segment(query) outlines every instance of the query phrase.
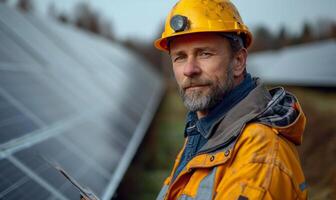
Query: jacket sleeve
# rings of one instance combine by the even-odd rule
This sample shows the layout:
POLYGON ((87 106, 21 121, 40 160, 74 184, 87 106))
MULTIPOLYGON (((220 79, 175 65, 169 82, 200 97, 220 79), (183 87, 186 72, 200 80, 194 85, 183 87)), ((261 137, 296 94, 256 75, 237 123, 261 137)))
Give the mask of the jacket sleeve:
POLYGON ((307 199, 307 193, 305 187, 305 183, 303 174, 295 147, 293 144, 282 137, 269 127, 259 124, 253 124, 246 127, 237 142, 234 148, 231 156, 231 160, 225 168, 225 172, 218 174, 218 184, 215 193, 215 199, 236 200, 264 200, 277 199, 281 200, 286 199, 307 199))

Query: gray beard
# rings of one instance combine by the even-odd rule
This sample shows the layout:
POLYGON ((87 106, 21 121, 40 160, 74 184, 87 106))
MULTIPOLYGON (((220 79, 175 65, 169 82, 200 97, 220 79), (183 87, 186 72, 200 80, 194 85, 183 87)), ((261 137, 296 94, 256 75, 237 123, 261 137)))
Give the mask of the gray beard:
POLYGON ((184 104, 186 108, 190 111, 206 111, 212 108, 216 105, 222 100, 226 93, 227 93, 232 89, 233 83, 233 78, 232 65, 228 66, 227 77, 227 78, 223 83, 219 80, 211 86, 210 90, 207 95, 203 95, 201 91, 195 91, 189 94, 186 94, 184 90, 180 87, 180 94, 182 98, 184 104))

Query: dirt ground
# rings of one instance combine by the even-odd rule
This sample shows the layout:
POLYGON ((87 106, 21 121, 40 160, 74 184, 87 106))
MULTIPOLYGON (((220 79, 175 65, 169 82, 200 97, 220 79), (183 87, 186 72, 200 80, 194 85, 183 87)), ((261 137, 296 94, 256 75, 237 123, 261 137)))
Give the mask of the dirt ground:
MULTIPOLYGON (((166 95, 163 100, 152 124, 138 152, 119 187, 114 199, 135 199, 140 200, 155 199, 162 185, 164 178, 168 176, 172 167, 177 151, 181 148, 183 140, 183 130, 186 111, 183 106, 174 86, 169 86, 166 95)), ((298 147, 304 172, 309 186, 309 195, 311 200, 332 200, 336 199, 336 117, 336 89, 307 88, 297 87, 285 87, 290 91, 296 95, 300 101, 307 118, 307 124, 304 136, 303 146, 298 147)))

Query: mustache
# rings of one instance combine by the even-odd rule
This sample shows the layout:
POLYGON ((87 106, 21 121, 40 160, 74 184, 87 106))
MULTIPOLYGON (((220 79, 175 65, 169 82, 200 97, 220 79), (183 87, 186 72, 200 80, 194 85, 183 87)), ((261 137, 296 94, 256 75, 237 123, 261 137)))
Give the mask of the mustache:
POLYGON ((213 84, 213 81, 207 79, 193 78, 187 78, 184 80, 183 81, 181 85, 181 88, 185 90, 186 89, 190 87, 200 86, 209 85, 213 84))

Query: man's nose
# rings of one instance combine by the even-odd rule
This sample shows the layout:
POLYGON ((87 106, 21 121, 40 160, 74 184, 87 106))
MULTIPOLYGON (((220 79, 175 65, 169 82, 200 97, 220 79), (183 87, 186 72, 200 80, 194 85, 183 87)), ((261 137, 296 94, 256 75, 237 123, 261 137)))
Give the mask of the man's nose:
POLYGON ((200 74, 201 73, 201 69, 200 67, 194 58, 190 57, 184 67, 184 71, 183 71, 185 76, 190 77, 196 76, 200 74))

